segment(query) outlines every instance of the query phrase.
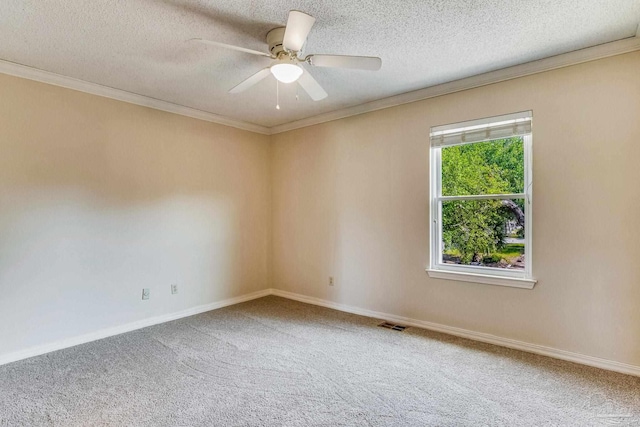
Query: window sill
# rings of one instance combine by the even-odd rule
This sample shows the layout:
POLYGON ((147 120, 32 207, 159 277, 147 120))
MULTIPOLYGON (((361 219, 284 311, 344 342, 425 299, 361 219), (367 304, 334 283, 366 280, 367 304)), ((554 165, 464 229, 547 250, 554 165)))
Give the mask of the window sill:
POLYGON ((501 286, 512 287, 527 289, 533 289, 537 281, 533 279, 518 278, 490 275, 471 273, 456 272, 432 269, 426 269, 429 277, 441 279, 450 280, 469 282, 501 286))

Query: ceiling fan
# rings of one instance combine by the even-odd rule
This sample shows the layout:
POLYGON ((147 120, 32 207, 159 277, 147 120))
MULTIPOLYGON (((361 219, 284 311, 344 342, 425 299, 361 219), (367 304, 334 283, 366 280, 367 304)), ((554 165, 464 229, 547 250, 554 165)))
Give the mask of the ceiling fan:
POLYGON ((315 22, 315 18, 305 13, 293 9, 289 14, 286 27, 280 27, 270 30, 266 37, 269 53, 254 50, 199 38, 190 40, 246 53, 268 57, 275 60, 271 65, 257 72, 231 89, 229 93, 239 93, 253 86, 271 74, 281 83, 289 83, 298 82, 314 101, 318 101, 327 97, 327 93, 306 69, 302 68, 300 64, 306 63, 312 66, 358 69, 375 71, 380 69, 382 64, 381 59, 377 57, 313 54, 302 57, 301 52, 310 31, 315 22))

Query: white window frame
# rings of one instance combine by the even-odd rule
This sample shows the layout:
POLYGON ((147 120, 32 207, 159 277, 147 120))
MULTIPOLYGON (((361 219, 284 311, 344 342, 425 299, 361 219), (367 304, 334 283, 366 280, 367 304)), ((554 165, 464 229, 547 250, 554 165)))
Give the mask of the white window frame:
MULTIPOLYGON (((518 135, 523 137, 524 163, 524 192, 516 194, 504 194, 461 196, 442 196, 442 184, 441 180, 442 168, 441 151, 443 147, 431 143, 430 152, 430 246, 430 266, 427 270, 429 276, 435 278, 513 287, 532 289, 536 282, 532 275, 532 209, 533 205, 532 190, 532 132, 524 135, 518 135), (481 200, 484 199, 525 199, 525 270, 506 269, 491 267, 483 267, 454 264, 447 264, 442 262, 442 202, 454 200, 481 200)), ((530 111, 521 113, 482 119, 432 128, 430 134, 433 139, 434 129, 482 129, 496 123, 504 123, 519 117, 528 117, 532 120, 532 113, 530 111)), ((484 141, 506 138, 510 136, 502 136, 498 138, 491 138, 484 141)), ((483 142, 477 140, 469 143, 483 142)))

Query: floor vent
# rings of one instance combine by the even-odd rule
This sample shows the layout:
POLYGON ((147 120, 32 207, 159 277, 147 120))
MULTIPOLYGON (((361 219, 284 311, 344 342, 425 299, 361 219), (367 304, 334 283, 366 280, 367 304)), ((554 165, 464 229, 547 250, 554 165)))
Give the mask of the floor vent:
POLYGON ((408 327, 391 323, 387 322, 384 322, 378 325, 378 326, 389 329, 397 331, 403 331, 408 327))

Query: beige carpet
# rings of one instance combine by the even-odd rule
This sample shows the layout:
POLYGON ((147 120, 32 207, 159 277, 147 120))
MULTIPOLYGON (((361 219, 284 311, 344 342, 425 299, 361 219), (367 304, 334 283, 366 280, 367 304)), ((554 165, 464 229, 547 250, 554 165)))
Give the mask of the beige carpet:
POLYGON ((398 332, 375 326, 379 321, 273 297, 265 298, 148 328, 0 367, 0 426, 85 426, 100 425, 131 426, 562 426, 620 425, 640 426, 640 379, 413 328, 398 332))

